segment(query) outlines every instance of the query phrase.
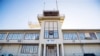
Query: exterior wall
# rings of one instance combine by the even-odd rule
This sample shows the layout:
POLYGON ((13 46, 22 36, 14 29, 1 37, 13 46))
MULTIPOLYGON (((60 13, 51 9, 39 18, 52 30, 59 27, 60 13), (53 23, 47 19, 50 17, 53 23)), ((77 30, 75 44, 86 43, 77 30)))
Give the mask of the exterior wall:
MULTIPOLYGON (((3 47, 0 49, 0 55, 4 54, 5 55, 11 54, 15 56, 33 56, 33 55, 37 56, 39 54, 31 54, 27 53, 29 54, 25 53, 21 53, 22 45, 23 44, 3 44, 5 45, 0 45, 1 46, 3 47)), ((33 43, 33 45, 34 45, 34 44, 33 43)))
POLYGON ((100 44, 88 44, 90 45, 86 44, 88 45, 83 45, 84 53, 93 53, 97 55, 95 56, 100 56, 100 44))
POLYGON ((98 44, 82 44, 84 45, 78 44, 65 44, 64 46, 64 50, 65 56, 83 56, 84 53, 93 53, 97 56, 100 56, 100 45, 98 44))
MULTIPOLYGON (((21 42, 18 42, 18 40, 11 40, 7 41, 6 37, 4 40, 0 40, 0 46, 2 46, 2 49, 0 49, 0 54, 5 53, 10 53, 16 56, 33 56, 33 54, 22 54, 21 51, 22 44, 39 44, 39 46, 46 44, 46 45, 49 44, 56 44, 60 45, 60 48, 62 49, 59 49, 61 54, 59 56, 64 56, 62 54, 64 53, 64 55, 67 56, 76 56, 74 55, 79 56, 80 55, 81 56, 85 53, 93 53, 97 55, 95 56, 100 56, 100 40, 98 36, 96 40, 84 40, 86 39, 82 40, 80 39, 76 40, 72 41, 74 40, 64 40, 62 34, 63 36, 63 32, 85 32, 86 34, 85 35, 86 37, 90 37, 89 34, 89 32, 95 32, 93 33, 100 32, 100 30, 97 31, 96 29, 96 31, 92 30, 85 30, 87 31, 81 30, 80 31, 74 30, 70 30, 62 31, 60 30, 61 28, 60 29, 61 25, 59 21, 57 22, 59 22, 58 24, 59 32, 58 30, 59 34, 59 39, 48 39, 44 39, 44 27, 41 28, 41 30, 39 40, 26 40, 22 39, 21 42), (63 46, 62 46, 64 43, 64 49, 62 48, 63 46), (47 41, 49 40, 50 42, 47 41), (64 50, 64 52, 63 51, 64 50)), ((43 52, 44 48, 43 50, 44 47, 40 49, 40 46, 39 49, 40 52, 37 53, 39 53, 38 56, 40 54, 40 56, 41 56, 42 53, 43 56, 44 54, 44 50, 43 52)), ((4 30, 4 32, 17 32, 13 30, 14 31, 8 31, 4 30)), ((37 31, 31 30, 32 33, 33 32, 39 32, 39 30, 37 31)), ((44 20, 41 25, 44 26, 44 20)), ((23 33, 31 32, 27 30, 28 31, 26 31, 23 33)), ((18 32, 22 32, 24 31, 16 31, 18 32)), ((1 31, 0 31, 1 33, 3 32, 1 31)))
POLYGON ((81 45, 74 45, 76 44, 69 45, 65 44, 67 45, 64 45, 64 52, 65 56, 74 56, 74 55, 78 56, 78 55, 82 56, 82 52, 81 45))
POLYGON ((19 50, 20 46, 20 45, 7 44, 4 45, 2 45, 2 47, 1 52, 2 50, 1 54, 9 54, 18 55, 19 53, 20 48, 19 50))
POLYGON ((45 21, 53 21, 55 20, 46 20, 42 21, 41 22, 41 28, 40 37, 39 41, 42 41, 39 43, 45 44, 43 43, 48 44, 54 44, 61 43, 62 42, 63 44, 63 39, 61 29, 61 23, 60 22, 56 20, 58 23, 58 32, 59 38, 57 39, 44 39, 44 31, 45 21), (50 41, 52 42, 48 42, 48 40, 50 41))

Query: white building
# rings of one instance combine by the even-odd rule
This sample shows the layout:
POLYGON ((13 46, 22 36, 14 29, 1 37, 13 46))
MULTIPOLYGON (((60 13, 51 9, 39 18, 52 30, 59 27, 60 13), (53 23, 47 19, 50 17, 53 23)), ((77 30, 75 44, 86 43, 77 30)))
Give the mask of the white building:
POLYGON ((6 55, 11 56, 100 56, 100 29, 61 29, 62 24, 64 20, 65 15, 61 15, 60 16, 59 11, 45 11, 44 10, 43 15, 38 15, 38 19, 41 27, 41 29, 22 29, 10 30, 4 29, 6 30, 0 30, 0 55, 3 56, 8 56, 6 55))

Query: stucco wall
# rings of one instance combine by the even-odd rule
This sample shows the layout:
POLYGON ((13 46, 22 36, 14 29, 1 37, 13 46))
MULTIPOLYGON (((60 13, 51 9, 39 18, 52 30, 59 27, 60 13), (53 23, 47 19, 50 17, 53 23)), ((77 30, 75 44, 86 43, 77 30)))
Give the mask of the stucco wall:
POLYGON ((100 56, 100 45, 98 44, 90 44, 78 45, 73 44, 71 45, 72 44, 68 45, 66 45, 68 44, 64 45, 64 52, 65 56, 76 56, 74 55, 79 56, 80 55, 81 56, 85 53, 93 53, 98 56, 99 54, 100 56))
POLYGON ((98 56, 100 56, 100 44, 93 44, 95 45, 89 44, 91 45, 83 45, 84 53, 94 53, 98 56))
POLYGON ((10 54, 17 55, 19 51, 20 46, 19 48, 20 45, 17 45, 5 44, 7 45, 2 45, 2 49, 1 50, 2 52, 0 53, 5 54, 10 54))

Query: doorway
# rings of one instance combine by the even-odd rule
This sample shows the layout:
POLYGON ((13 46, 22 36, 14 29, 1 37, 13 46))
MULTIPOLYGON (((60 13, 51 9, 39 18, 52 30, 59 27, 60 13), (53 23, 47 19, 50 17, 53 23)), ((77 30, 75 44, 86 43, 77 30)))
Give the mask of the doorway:
POLYGON ((47 45, 46 50, 46 56, 57 56, 57 50, 56 45, 47 45))

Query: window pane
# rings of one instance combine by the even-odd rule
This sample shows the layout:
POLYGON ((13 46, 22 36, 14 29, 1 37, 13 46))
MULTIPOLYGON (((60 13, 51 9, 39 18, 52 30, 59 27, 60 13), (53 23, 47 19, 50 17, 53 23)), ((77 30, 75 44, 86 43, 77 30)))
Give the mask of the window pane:
POLYGON ((58 38, 58 31, 56 30, 54 30, 54 38, 58 38))
POLYGON ((39 40, 39 34, 37 32, 36 35, 35 39, 38 40, 39 40))
POLYGON ((38 45, 23 45, 21 51, 21 53, 32 54, 38 54, 38 45))
POLYGON ((54 22, 54 27, 58 28, 57 27, 57 22, 54 22))
POLYGON ((4 33, 0 33, 0 40, 3 40, 6 36, 8 34, 4 33))
POLYGON ((54 30, 57 30, 57 26, 58 26, 56 21, 55 23, 54 21, 54 30))
POLYGON ((20 33, 9 33, 8 36, 7 40, 8 39, 15 40, 22 39, 24 36, 24 34, 20 33))
MULTIPOLYGON (((44 37, 47 38, 51 38, 49 39, 54 38, 58 38, 58 33, 57 22, 55 21, 48 21, 48 29, 46 28, 44 28, 44 37)), ((46 24, 45 23, 45 25, 46 25, 46 24)))
POLYGON ((49 35, 48 30, 45 30, 45 34, 44 32, 45 38, 48 38, 49 35))
POLYGON ((98 32, 96 33, 98 38, 100 39, 100 32, 98 32))
POLYGON ((45 28, 48 28, 49 24, 49 22, 45 22, 45 28))
POLYGON ((39 34, 37 33, 26 33, 25 35, 25 39, 28 40, 38 40, 39 38, 39 34))
POLYGON ((79 36, 81 40, 84 40, 85 38, 85 33, 79 33, 79 36))
POLYGON ((75 33, 64 33, 64 39, 67 40, 76 40, 77 38, 77 34, 75 33))
POLYGON ((91 38, 93 39, 97 39, 95 33, 89 33, 91 38))
POLYGON ((52 28, 53 28, 53 22, 49 22, 49 27, 52 28))

